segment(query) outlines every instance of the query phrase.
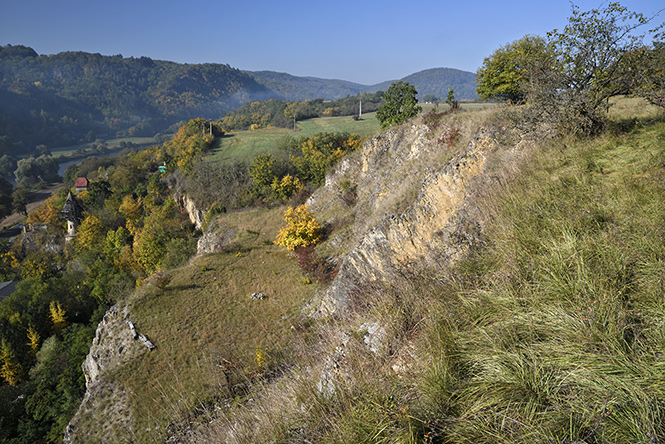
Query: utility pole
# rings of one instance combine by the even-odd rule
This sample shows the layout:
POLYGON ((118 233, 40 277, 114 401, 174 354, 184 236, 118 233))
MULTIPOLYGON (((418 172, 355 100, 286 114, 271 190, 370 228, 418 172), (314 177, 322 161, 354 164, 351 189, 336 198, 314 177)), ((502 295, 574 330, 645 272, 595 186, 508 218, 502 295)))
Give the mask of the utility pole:
POLYGON ((360 98, 359 109, 359 119, 362 119, 362 98, 360 98))

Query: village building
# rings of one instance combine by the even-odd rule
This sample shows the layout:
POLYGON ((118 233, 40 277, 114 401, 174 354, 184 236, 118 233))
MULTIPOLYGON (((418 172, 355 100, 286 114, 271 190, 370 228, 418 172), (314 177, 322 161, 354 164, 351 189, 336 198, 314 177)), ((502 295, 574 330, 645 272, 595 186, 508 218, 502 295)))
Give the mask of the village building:
POLYGON ((75 193, 78 194, 82 191, 85 191, 89 185, 89 180, 85 177, 78 177, 74 183, 75 193))
POLYGON ((67 220, 67 232, 65 239, 67 242, 74 238, 76 234, 76 230, 82 218, 83 209, 76 199, 73 197, 71 191, 65 200, 62 211, 61 211, 63 219, 67 220))

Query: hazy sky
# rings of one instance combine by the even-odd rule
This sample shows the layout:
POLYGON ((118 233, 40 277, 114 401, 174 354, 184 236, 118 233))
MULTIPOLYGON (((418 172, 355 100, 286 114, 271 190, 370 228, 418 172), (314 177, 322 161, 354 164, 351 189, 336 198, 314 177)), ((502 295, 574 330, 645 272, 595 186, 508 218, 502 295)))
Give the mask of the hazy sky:
MULTIPOLYGON (((169 0, 0 0, 0 45, 27 45, 40 54, 53 54, 64 51, 82 51, 106 55, 141 56, 184 63, 223 63, 239 69, 287 72, 294 75, 341 79, 366 84, 398 79, 424 69, 439 67, 449 67, 475 72, 485 58, 500 46, 528 34, 544 35, 547 31, 565 26, 572 4, 566 0, 474 0, 401 0, 306 1, 198 0, 181 1, 169 0)), ((651 15, 665 6, 662 0, 626 0, 621 3, 631 10, 651 15)), ((600 7, 602 1, 576 0, 576 4, 583 10, 600 7)), ((665 21, 665 11, 655 20, 659 23, 665 21)))

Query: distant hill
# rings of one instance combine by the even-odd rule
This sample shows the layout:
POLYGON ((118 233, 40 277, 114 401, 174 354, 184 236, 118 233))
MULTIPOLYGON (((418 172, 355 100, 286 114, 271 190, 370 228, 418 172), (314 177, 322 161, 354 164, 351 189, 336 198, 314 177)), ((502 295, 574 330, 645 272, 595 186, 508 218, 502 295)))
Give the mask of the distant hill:
POLYGON ((80 52, 66 52, 53 55, 38 55, 30 48, 19 46, 0 47, 0 155, 28 151, 38 144, 46 144, 52 147, 94 140, 99 137, 152 135, 164 131, 173 124, 196 117, 213 119, 249 101, 266 99, 277 96, 246 73, 227 65, 215 64, 187 65, 141 57, 137 59, 80 52))
POLYGON ((305 100, 321 98, 331 100, 338 99, 357 94, 368 90, 368 86, 341 80, 331 80, 312 77, 298 77, 285 73, 281 73, 270 71, 262 71, 252 72, 246 71, 247 74, 251 76, 259 83, 280 96, 281 99, 290 101, 305 100))
MULTIPOLYGON (((218 119, 226 113, 248 102, 276 99, 290 101, 313 99, 335 100, 365 92, 387 91, 392 81, 369 86, 341 80, 301 77, 269 71, 244 71, 221 64, 183 64, 146 58, 125 58, 121 55, 107 56, 82 52, 65 52, 53 55, 40 55, 27 46, 0 46, 0 154, 23 155, 34 152, 37 145, 44 144, 51 148, 93 141, 98 138, 137 136, 150 136, 167 131, 172 126, 195 117, 218 119)), ((444 99, 449 88, 453 88, 457 99, 475 99, 474 73, 447 68, 434 68, 399 79, 413 83, 420 95, 433 94, 444 99)))
POLYGON ((332 80, 309 77, 299 77, 284 73, 280 73, 269 71, 245 72, 253 77, 256 81, 277 94, 284 100, 303 100, 321 98, 332 100, 338 99, 364 92, 372 93, 387 90, 392 82, 400 80, 413 84, 421 97, 430 93, 444 100, 450 88, 454 89, 456 98, 463 100, 473 100, 477 98, 474 73, 451 68, 434 68, 418 72, 397 80, 391 80, 372 85, 366 85, 340 80, 332 80))
MULTIPOLYGON (((476 77, 474 73, 451 68, 432 68, 415 73, 405 77, 400 80, 413 84, 421 97, 425 95, 431 94, 445 100, 449 89, 453 89, 455 94, 455 98, 459 100, 473 100, 477 98, 475 81, 476 77)), ((386 90, 392 82, 388 81, 374 86, 372 92, 379 90, 386 90)))

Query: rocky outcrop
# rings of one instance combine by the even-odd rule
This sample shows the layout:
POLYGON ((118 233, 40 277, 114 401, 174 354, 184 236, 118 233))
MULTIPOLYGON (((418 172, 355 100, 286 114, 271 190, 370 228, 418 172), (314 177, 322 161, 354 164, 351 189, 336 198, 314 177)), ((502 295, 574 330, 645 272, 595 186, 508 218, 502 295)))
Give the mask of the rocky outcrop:
POLYGON ((235 242, 239 230, 224 223, 219 223, 217 219, 213 219, 206 230, 199 239, 197 243, 197 256, 212 253, 225 251, 228 248, 235 242))
MULTIPOLYGON (((413 263, 418 262, 420 268, 430 265, 445 268, 466 254, 474 244, 480 242, 480 225, 468 203, 472 182, 483 173, 489 154, 499 146, 483 129, 471 140, 466 149, 438 168, 420 168, 419 183, 413 178, 406 180, 398 176, 402 170, 409 175, 414 163, 432 162, 421 158, 429 158, 440 149, 434 137, 426 137, 429 130, 423 126, 415 126, 409 129, 393 130, 366 142, 359 159, 350 160, 325 181, 328 191, 346 177, 356 177, 360 188, 371 194, 358 204, 363 212, 362 220, 376 220, 376 210, 386 212, 375 226, 367 227, 354 248, 343 259, 338 274, 313 313, 314 317, 346 315, 352 307, 354 295, 364 284, 376 282, 389 283, 403 275, 413 263), (400 194, 400 188, 406 189, 391 207, 382 206, 381 201, 389 198, 383 189, 377 190, 381 184, 392 192, 392 198, 400 194), (409 196, 409 188, 417 190, 409 205, 403 203, 409 196), (394 178, 393 187, 386 184, 386 179, 394 178), (401 212, 387 212, 401 207, 407 207, 401 212)), ((309 202, 316 208, 324 212, 326 198, 315 194, 309 202)))
MULTIPOLYGON (((77 443, 106 442, 109 432, 114 438, 113 442, 123 442, 122 437, 117 434, 129 433, 133 424, 129 406, 129 397, 124 387, 104 375, 147 353, 149 349, 141 345, 136 329, 129 319, 129 312, 116 305, 109 309, 97 327, 96 334, 88 354, 82 365, 86 383, 86 394, 76 414, 67 427, 63 442, 72 444, 77 443), (103 422, 94 418, 104 418, 103 422), (91 426, 90 421, 96 423, 91 426)), ((132 440, 127 436, 127 443, 132 440)))
POLYGON ((179 195, 175 198, 180 208, 180 210, 188 215, 191 222, 198 231, 204 228, 205 222, 206 211, 198 206, 195 201, 186 195, 179 195))

